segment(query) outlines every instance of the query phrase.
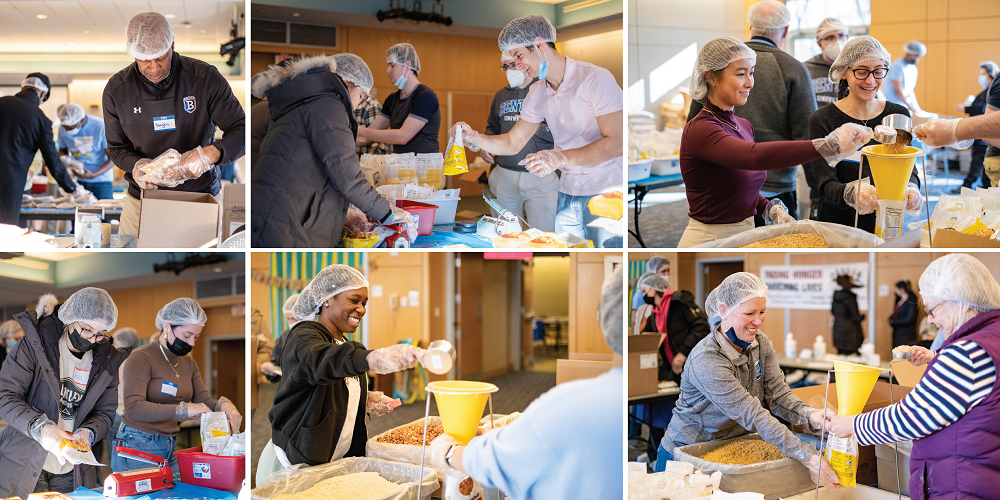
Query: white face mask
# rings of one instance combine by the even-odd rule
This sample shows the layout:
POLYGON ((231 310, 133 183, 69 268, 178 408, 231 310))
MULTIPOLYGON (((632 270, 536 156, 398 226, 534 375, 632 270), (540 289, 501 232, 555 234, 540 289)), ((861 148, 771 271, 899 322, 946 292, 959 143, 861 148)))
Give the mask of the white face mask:
POLYGON ((510 69, 505 72, 508 81, 511 87, 517 87, 521 86, 524 82, 525 78, 525 74, 521 71, 514 69, 510 69))
POLYGON ((64 130, 68 135, 73 136, 77 135, 80 131, 81 127, 77 126, 76 128, 72 129, 64 129, 64 130))
POLYGON ((825 47, 823 51, 824 55, 832 61, 835 61, 841 52, 842 48, 847 43, 839 40, 829 44, 825 47))
POLYGON ((978 80, 979 85, 983 87, 985 87, 989 84, 988 79, 986 75, 979 75, 978 80))

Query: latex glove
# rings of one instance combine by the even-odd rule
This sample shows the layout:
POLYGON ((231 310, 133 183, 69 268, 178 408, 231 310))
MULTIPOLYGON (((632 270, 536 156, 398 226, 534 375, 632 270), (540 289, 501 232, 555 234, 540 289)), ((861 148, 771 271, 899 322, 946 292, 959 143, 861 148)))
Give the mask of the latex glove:
POLYGON ((922 141, 929 146, 934 147, 944 147, 954 144, 958 141, 956 133, 958 122, 963 118, 947 119, 930 120, 922 124, 918 125, 914 128, 914 134, 916 138, 922 141))
POLYGON ((199 146, 194 149, 182 154, 176 168, 180 169, 185 172, 189 179, 194 179, 198 178, 211 168, 214 165, 204 153, 202 147, 199 146))
POLYGON ((776 200, 769 201, 762 216, 766 225, 787 223, 796 221, 790 216, 785 206, 781 200, 775 199, 776 200))
POLYGON ((824 429, 829 430, 832 423, 832 419, 837 416, 836 412, 829 410, 817 410, 810 414, 809 419, 809 423, 812 429, 819 430, 824 429))
POLYGON ((456 131, 460 131, 462 138, 463 146, 474 152, 479 152, 482 148, 482 135, 477 132, 465 122, 457 122, 453 127, 449 128, 449 140, 453 137, 456 131))
POLYGON ((407 240, 413 244, 417 236, 417 224, 412 215, 407 211, 401 208, 391 205, 391 209, 392 215, 384 224, 402 224, 404 229, 407 240))
POLYGON ((823 138, 813 139, 813 145, 827 162, 829 166, 834 167, 837 163, 853 154, 873 137, 874 133, 871 129, 855 123, 847 123, 839 127, 823 138))
POLYGON ((908 183, 906 191, 906 205, 905 210, 908 214, 918 216, 923 205, 923 198, 919 189, 914 183, 908 183))
POLYGON ((63 439, 72 439, 71 435, 57 426, 53 421, 47 418, 42 418, 34 422, 29 430, 32 437, 47 451, 55 455, 61 465, 66 463, 66 457, 60 446, 63 439))
MULTIPOLYGON (((140 189, 145 190, 152 190, 157 189, 157 186, 154 184, 140 180, 133 174, 133 179, 140 189)), ((133 172, 139 171, 143 168, 152 163, 152 159, 147 158, 143 158, 136 162, 133 168, 133 172)))
POLYGON ((266 362, 262 364, 261 369, 262 374, 267 375, 273 375, 274 373, 275 368, 276 368, 274 364, 270 362, 266 362))
POLYGON ((813 481, 815 483, 818 475, 820 486, 825 486, 831 488, 837 488, 842 487, 839 483, 839 478, 826 459, 819 454, 816 454, 805 464, 809 470, 813 481))
POLYGON ((545 177, 562 167, 567 166, 569 162, 565 155, 560 151, 554 150, 545 150, 530 154, 524 159, 517 164, 523 166, 531 173, 539 177, 545 177))
POLYGON ((77 186, 73 194, 72 193, 73 198, 76 198, 90 196, 92 193, 81 185, 82 184, 77 184, 77 186))
POLYGON ((202 413, 212 412, 210 408, 201 403, 188 403, 183 401, 179 403, 175 412, 175 416, 174 420, 181 422, 199 418, 202 413))
POLYGON ((387 414, 393 410, 393 408, 390 404, 394 399, 381 392, 375 391, 369 391, 366 406, 366 412, 378 416, 382 416, 387 414))
POLYGON ((673 359, 672 364, 672 369, 675 374, 682 374, 684 364, 686 360, 686 356, 682 354, 676 354, 673 359))
POLYGON ((428 446, 428 457, 431 465, 437 468, 446 474, 457 475, 464 475, 461 471, 446 461, 445 458, 450 449, 454 446, 462 446, 455 438, 447 434, 441 434, 438 438, 434 439, 428 446))
POLYGON ((89 446, 93 446, 94 435, 89 429, 85 428, 80 428, 68 439, 75 441, 83 441, 89 446))
POLYGON ((481 156, 483 160, 490 164, 494 164, 494 159, 492 155, 486 151, 481 149, 480 153, 480 157, 481 156))
POLYGON ((414 367, 424 356, 425 350, 417 347, 411 344, 396 344, 371 351, 367 356, 370 370, 380 374, 389 374, 405 370, 414 367))
POLYGON ((242 420, 242 416, 235 405, 231 401, 224 397, 219 400, 217 411, 225 412, 228 421, 232 430, 232 434, 238 434, 242 420))
POLYGON ((874 213, 878 206, 878 197, 876 189, 871 183, 870 178, 867 177, 863 179, 852 181, 846 184, 843 195, 845 203, 852 208, 856 209, 860 215, 864 215, 874 213), (860 195, 857 191, 860 183, 860 195))
POLYGON ((845 438, 854 435, 854 423, 856 416, 838 416, 840 415, 830 418, 829 429, 830 433, 838 437, 845 438))
POLYGON ((909 360, 912 365, 919 366, 929 363, 933 359, 936 354, 934 351, 920 346, 912 346, 913 352, 911 359, 909 360))

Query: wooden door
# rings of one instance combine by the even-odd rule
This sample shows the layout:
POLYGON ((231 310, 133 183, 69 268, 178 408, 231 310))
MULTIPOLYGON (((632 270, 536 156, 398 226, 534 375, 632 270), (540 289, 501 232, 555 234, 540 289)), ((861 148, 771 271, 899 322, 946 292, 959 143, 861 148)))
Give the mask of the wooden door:
POLYGON ((481 254, 462 253, 456 255, 456 274, 458 297, 456 297, 457 327, 456 333, 458 358, 458 370, 455 376, 460 379, 476 380, 482 377, 483 288, 484 275, 483 270, 483 259, 481 254))
MULTIPOLYGON (((245 352, 245 339, 232 339, 212 341, 213 357, 213 387, 217 397, 224 396, 232 401, 244 416, 244 424, 240 424, 245 428, 246 416, 246 405, 245 396, 246 378, 248 373, 245 352)), ((256 366, 252 363, 251 368, 256 366)))

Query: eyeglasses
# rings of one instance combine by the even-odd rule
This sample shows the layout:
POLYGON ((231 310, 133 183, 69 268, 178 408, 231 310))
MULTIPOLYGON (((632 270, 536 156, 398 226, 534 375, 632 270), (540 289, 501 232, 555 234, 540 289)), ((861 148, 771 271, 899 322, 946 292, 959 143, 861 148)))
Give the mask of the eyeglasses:
POLYGON ((85 326, 81 326, 80 331, 81 337, 91 342, 96 343, 102 343, 110 340, 111 336, 109 332, 105 331, 101 331, 95 332, 91 330, 85 326))
POLYGON ((847 41, 850 37, 846 34, 842 34, 838 35, 832 34, 821 39, 820 41, 827 42, 837 41, 838 40, 843 41, 847 41))
POLYGON ((502 64, 501 69, 502 71, 515 70, 516 68, 516 63, 512 62, 513 63, 502 64))
POLYGON ((944 302, 941 302, 936 305, 930 309, 924 308, 924 310, 927 316, 930 317, 934 315, 934 311, 944 304, 944 302))
POLYGON ((870 74, 876 79, 880 80, 884 78, 888 71, 886 68, 878 68, 874 70, 870 70, 863 68, 857 69, 850 69, 854 74, 855 78, 862 80, 866 80, 870 74))

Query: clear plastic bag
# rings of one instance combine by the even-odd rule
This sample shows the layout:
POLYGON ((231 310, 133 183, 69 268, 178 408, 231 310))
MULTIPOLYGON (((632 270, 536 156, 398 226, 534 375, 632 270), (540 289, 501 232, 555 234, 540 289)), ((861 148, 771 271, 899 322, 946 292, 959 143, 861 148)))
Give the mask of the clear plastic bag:
POLYGON ((829 248, 871 248, 884 244, 882 239, 861 229, 833 223, 809 220, 800 220, 789 223, 760 227, 723 239, 697 245, 696 248, 739 248, 763 240, 785 235, 815 233, 822 237, 826 242, 829 248))
MULTIPOLYGON (((377 442, 379 438, 397 429, 424 424, 424 418, 417 420, 379 434, 369 439, 366 444, 366 456, 372 458, 414 464, 420 465, 422 445, 407 445, 377 442)), ((430 466, 429 440, 424 457, 425 469, 434 471, 438 480, 443 477, 440 470, 430 466)), ((437 416, 429 416, 427 425, 442 425, 441 418, 437 416)))
POLYGON ((225 412, 207 412, 200 415, 200 433, 203 453, 218 455, 224 450, 229 440, 229 424, 225 412))
POLYGON ((427 500, 440 487, 436 470, 426 467, 421 479, 419 465, 415 465, 365 457, 351 457, 312 467, 298 465, 270 474, 265 480, 263 485, 251 490, 251 500, 267 500, 279 494, 291 494, 305 491, 321 481, 331 477, 366 472, 377 472, 385 479, 404 486, 403 490, 382 500, 427 500), (419 479, 422 486, 419 499, 417 497, 419 479))
POLYGON ((169 149, 152 160, 143 159, 136 163, 132 173, 133 177, 137 182, 166 187, 175 187, 188 180, 198 178, 214 166, 198 149, 190 153, 200 157, 202 161, 189 161, 181 162, 183 155, 173 149, 169 149))

